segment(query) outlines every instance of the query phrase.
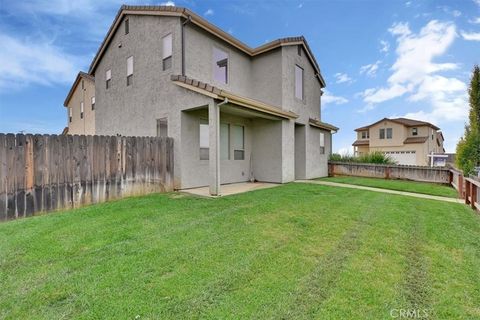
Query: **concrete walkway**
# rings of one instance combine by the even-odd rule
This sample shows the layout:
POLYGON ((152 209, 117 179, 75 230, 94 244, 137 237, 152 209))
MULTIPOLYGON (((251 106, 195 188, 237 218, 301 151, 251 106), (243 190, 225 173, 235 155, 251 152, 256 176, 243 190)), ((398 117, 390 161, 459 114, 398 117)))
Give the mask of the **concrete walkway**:
POLYGON ((393 194, 414 197, 418 198, 436 200, 463 204, 465 200, 459 199, 439 196, 429 195, 417 193, 408 192, 392 190, 379 188, 362 186, 349 184, 340 183, 324 181, 314 180, 297 180, 294 182, 301 183, 317 184, 321 185, 346 188, 357 189, 371 191, 376 192, 393 194))

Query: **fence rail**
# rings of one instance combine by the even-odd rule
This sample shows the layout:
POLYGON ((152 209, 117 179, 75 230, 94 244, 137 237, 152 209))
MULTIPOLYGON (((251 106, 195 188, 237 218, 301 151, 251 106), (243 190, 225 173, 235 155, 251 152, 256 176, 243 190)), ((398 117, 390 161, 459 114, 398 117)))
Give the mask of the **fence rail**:
POLYGON ((168 191, 173 190, 173 142, 172 138, 60 135, 0 134, 0 221, 29 216, 39 212, 47 212, 62 209, 74 208, 91 203, 96 203, 131 195, 168 191))

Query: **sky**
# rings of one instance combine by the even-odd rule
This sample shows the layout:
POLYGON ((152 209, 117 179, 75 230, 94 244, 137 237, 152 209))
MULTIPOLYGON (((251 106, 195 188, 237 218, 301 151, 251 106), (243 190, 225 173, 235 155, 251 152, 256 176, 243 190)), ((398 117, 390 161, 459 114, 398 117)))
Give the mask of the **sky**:
POLYGON ((363 0, 353 1, 282 1, 278 0, 250 1, 211 1, 189 0, 159 1, 73 0, 0 0, 0 132, 60 133, 68 123, 63 102, 79 70, 86 71, 121 4, 173 5, 187 7, 250 46, 255 47, 278 38, 301 35, 305 36, 318 62, 327 84, 322 101, 322 120, 341 128, 333 137, 333 151, 343 153, 352 152, 351 145, 355 139, 354 129, 387 117, 407 117, 431 122, 440 127, 444 134, 446 152, 454 152, 457 141, 463 133, 468 114, 468 86, 472 67, 480 61, 480 0, 444 1, 386 0, 376 1, 363 0))

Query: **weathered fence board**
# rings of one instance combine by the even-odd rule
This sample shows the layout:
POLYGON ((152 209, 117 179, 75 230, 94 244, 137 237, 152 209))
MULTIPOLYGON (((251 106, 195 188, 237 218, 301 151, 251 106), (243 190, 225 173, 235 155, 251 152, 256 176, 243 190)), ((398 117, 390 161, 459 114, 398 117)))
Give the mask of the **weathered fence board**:
POLYGON ((169 138, 147 137, 87 136, 0 134, 0 221, 30 216, 36 213, 79 207, 91 203, 97 203, 126 196, 173 190, 173 140, 169 138))

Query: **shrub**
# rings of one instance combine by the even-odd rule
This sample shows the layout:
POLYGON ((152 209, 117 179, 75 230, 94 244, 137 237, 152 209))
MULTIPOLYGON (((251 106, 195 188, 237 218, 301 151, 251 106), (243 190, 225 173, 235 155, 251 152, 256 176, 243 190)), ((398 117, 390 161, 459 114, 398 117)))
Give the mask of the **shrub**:
POLYGON ((349 154, 343 154, 343 155, 335 153, 332 154, 329 159, 332 161, 347 162, 365 163, 382 164, 395 164, 396 162, 390 157, 379 151, 375 151, 370 153, 358 156, 354 156, 349 154))

